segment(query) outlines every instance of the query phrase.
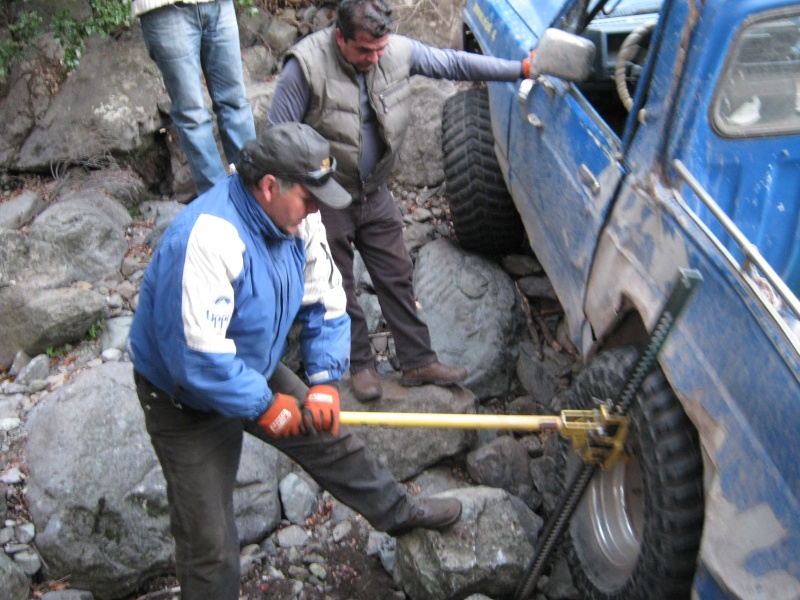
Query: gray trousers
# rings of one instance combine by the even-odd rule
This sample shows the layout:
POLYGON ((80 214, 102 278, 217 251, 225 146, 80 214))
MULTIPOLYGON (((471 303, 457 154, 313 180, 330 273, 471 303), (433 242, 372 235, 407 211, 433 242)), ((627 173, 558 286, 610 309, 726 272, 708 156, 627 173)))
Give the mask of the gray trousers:
MULTIPOLYGON (((194 410, 186 406, 180 406, 134 371, 137 393, 144 412, 146 427, 166 478, 171 532, 175 541, 176 572, 181 586, 181 600, 238 600, 240 587, 239 543, 234 515, 233 494, 245 431, 280 450, 304 468, 324 489, 362 515, 378 530, 386 530, 403 523, 411 516, 412 504, 404 487, 349 428, 342 426, 337 437, 324 433, 312 436, 298 436, 276 440, 270 437, 254 422, 194 410)), ((291 370, 281 364, 269 382, 272 391, 304 398, 307 388, 291 370)))
POLYGON ((438 359, 436 353, 432 350, 429 331, 426 324, 418 316, 412 280, 413 274, 413 263, 404 242, 402 217, 392 195, 386 185, 360 202, 354 202, 345 209, 333 209, 321 203, 319 207, 334 261, 341 272, 347 299, 347 311, 351 319, 351 372, 357 372, 374 364, 367 323, 363 312, 357 300, 353 269, 354 251, 351 244, 358 250, 370 275, 384 316, 394 339, 398 359, 402 370, 409 370, 429 364, 438 359))

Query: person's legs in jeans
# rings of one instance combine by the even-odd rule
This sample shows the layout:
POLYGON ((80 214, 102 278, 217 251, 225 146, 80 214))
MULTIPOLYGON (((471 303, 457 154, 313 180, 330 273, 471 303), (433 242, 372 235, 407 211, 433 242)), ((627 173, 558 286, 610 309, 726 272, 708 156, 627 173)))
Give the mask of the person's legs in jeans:
POLYGON ((213 108, 216 115, 222 144, 228 163, 237 163, 239 156, 239 151, 245 142, 256 137, 255 129, 251 108, 247 100, 244 84, 239 31, 233 0, 220 0, 216 2, 202 3, 197 5, 205 16, 201 47, 201 62, 213 108))
MULTIPOLYGON (((325 489, 335 497, 361 514, 377 529, 384 531, 393 529, 405 523, 411 515, 415 507, 402 484, 396 481, 391 473, 364 444, 361 438, 346 426, 341 426, 339 435, 335 437, 324 431, 316 435, 271 439, 256 423, 246 423, 247 432, 272 445, 295 461, 325 489)), ((308 388, 288 367, 280 363, 269 383, 271 390, 292 395, 302 401, 308 388)))
POLYGON ((140 21, 146 46, 150 57, 158 66, 171 101, 171 117, 177 129, 180 144, 186 156, 199 195, 227 175, 216 145, 212 119, 206 107, 203 92, 201 63, 202 29, 199 6, 195 4, 167 5, 142 15, 140 21))
POLYGON ((170 514, 170 526, 176 549, 176 568, 183 600, 238 600, 240 588, 239 544, 233 505, 233 492, 242 447, 243 425, 241 420, 227 418, 217 414, 198 412, 187 407, 179 408, 162 392, 135 374, 137 393, 144 412, 146 427, 161 465, 166 482, 170 514))

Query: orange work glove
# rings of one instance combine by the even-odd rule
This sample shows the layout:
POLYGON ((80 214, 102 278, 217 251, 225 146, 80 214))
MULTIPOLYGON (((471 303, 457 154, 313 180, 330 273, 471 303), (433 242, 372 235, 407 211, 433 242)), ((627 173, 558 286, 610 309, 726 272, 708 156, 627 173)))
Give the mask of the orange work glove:
POLYGON ((257 422, 272 438, 280 438, 294 436, 300 434, 302 419, 297 399, 291 395, 276 393, 274 396, 272 405, 258 418, 257 422))
POLYGON ((527 79, 530 78, 530 73, 531 63, 535 54, 535 50, 531 50, 530 55, 522 60, 522 69, 523 77, 527 79))
POLYGON ((333 385, 316 385, 309 388, 302 406, 303 424, 307 432, 311 433, 311 427, 317 431, 330 431, 333 436, 338 436, 339 430, 340 400, 338 391, 333 385))

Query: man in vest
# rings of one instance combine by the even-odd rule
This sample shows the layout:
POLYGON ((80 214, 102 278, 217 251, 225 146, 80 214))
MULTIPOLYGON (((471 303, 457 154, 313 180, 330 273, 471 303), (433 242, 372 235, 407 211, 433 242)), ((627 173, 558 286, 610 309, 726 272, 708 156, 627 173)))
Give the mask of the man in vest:
POLYGON ((270 123, 297 121, 309 124, 329 140, 338 165, 335 178, 352 196, 353 202, 346 210, 319 206, 334 259, 342 273, 347 297, 347 311, 351 318, 351 377, 356 397, 362 401, 376 400, 383 392, 377 375, 365 317, 356 299, 353 269, 354 245, 361 255, 375 287, 384 316, 393 335, 404 384, 411 386, 426 384, 451 385, 466 378, 466 370, 441 364, 431 345, 428 328, 418 315, 412 283, 413 265, 403 240, 401 214, 386 184, 408 126, 411 109, 410 77, 416 75, 463 81, 514 81, 526 75, 530 60, 514 61, 431 47, 393 32, 392 9, 386 0, 340 0, 335 26, 316 32, 299 41, 287 53, 268 118, 270 123))

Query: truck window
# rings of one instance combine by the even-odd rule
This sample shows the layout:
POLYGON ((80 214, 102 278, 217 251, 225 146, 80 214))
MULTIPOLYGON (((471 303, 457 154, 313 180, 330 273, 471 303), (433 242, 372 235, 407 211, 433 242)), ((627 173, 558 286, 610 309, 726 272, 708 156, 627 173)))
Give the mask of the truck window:
POLYGON ((781 135, 800 132, 800 16, 773 15, 744 27, 734 43, 727 66, 721 79, 711 109, 711 120, 716 130, 721 136, 733 138, 781 135))
POLYGON ((608 0, 602 10, 596 11, 597 2, 591 2, 586 13, 581 18, 585 19, 593 13, 595 17, 587 23, 582 35, 593 42, 596 49, 595 62, 590 77, 586 81, 579 83, 578 87, 597 112, 618 135, 622 134, 627 116, 627 109, 619 91, 622 86, 627 97, 632 96, 640 76, 649 49, 651 34, 662 4, 662 0, 608 0), (624 56, 620 59, 620 50, 627 45, 631 45, 624 56), (616 73, 620 60, 622 72, 616 73))

